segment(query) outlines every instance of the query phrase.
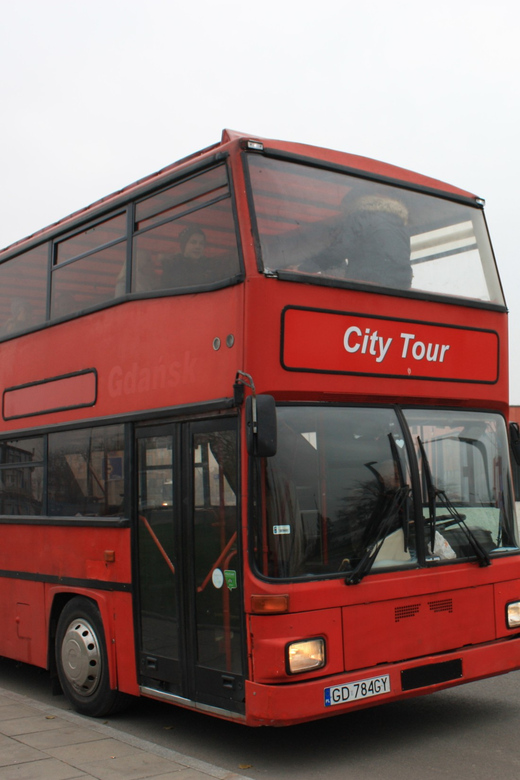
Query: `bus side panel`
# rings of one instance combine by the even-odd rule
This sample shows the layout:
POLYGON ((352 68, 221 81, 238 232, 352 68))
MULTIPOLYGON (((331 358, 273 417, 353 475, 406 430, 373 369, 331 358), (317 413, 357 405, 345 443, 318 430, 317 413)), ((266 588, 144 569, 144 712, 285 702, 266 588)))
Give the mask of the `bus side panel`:
MULTIPOLYGON (((47 602, 49 614, 53 613, 55 621, 59 619, 60 610, 71 598, 80 597, 92 601, 98 608, 103 626, 109 670, 110 688, 135 695, 139 694, 136 677, 135 648, 133 626, 132 599, 130 594, 117 591, 109 592, 86 588, 74 588, 66 589, 62 587, 50 586, 47 592, 47 602), (54 608, 59 603, 61 607, 54 608)), ((55 636, 50 636, 50 651, 52 655, 55 651, 55 636)))
POLYGON ((13 572, 21 579, 27 578, 45 581, 57 577, 66 584, 68 580, 96 581, 119 583, 129 585, 131 578, 130 555, 130 531, 125 528, 46 525, 34 524, 30 528, 26 525, 3 524, 0 533, 2 542, 0 546, 0 572, 13 572), (29 529, 31 543, 27 542, 29 529))
MULTIPOLYGON (((236 371, 243 368, 242 354, 241 319, 243 288, 238 285, 212 292, 209 301, 204 294, 175 296, 125 303, 3 343, 1 348, 0 385, 9 389, 32 383, 35 400, 32 407, 25 407, 24 413, 38 413, 54 406, 63 406, 63 402, 53 397, 47 384, 48 379, 88 370, 95 371, 96 400, 93 405, 82 406, 71 388, 66 410, 46 413, 45 421, 49 423, 76 421, 94 416, 110 417, 122 413, 211 401, 215 399, 232 397, 236 371), (52 368, 47 357, 52 354, 52 368)), ((17 417, 3 421, 3 430, 18 429, 21 421, 17 417)))
POLYGON ((111 684, 116 688, 120 676, 128 693, 135 689, 135 655, 131 598, 130 532, 128 528, 45 525, 35 524, 30 526, 30 544, 27 544, 28 524, 1 524, 0 566, 1 580, 0 603, 0 655, 46 668, 54 653, 54 633, 61 609, 70 598, 81 596, 95 602, 101 612, 107 644, 111 684), (50 626, 51 614, 55 622, 50 626))
POLYGON ((117 674, 117 688, 122 692, 134 695, 139 695, 136 667, 136 656, 132 599, 131 594, 119 592, 115 592, 110 595, 113 608, 113 635, 115 655, 115 666, 117 674))
POLYGON ((47 664, 47 645, 46 616, 44 606, 44 584, 40 582, 15 580, 10 578, 0 578, 0 655, 45 668, 47 664))

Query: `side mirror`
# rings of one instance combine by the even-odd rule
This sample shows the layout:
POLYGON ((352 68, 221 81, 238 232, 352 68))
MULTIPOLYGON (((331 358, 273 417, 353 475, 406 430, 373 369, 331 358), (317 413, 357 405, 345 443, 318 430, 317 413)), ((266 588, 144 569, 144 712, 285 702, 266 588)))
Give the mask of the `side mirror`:
POLYGON ((247 397, 245 406, 246 412, 247 438, 247 450, 250 455, 261 457, 270 457, 276 454, 277 448, 277 425, 275 399, 269 395, 254 395, 247 397))
POLYGON ((515 422, 511 422, 509 425, 510 439, 510 443, 511 449, 515 459, 516 463, 520 466, 520 431, 519 424, 515 422))

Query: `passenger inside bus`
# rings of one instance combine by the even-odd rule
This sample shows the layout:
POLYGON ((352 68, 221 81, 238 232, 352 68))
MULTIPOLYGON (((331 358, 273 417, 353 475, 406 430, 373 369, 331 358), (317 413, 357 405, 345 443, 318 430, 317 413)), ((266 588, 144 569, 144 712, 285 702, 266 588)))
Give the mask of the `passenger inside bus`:
POLYGON ((184 229, 180 234, 179 239, 181 251, 172 258, 164 258, 162 264, 162 288, 170 288, 188 286, 199 283, 208 271, 208 264, 205 257, 206 245, 206 237, 204 231, 196 226, 191 226, 184 229))
POLYGON ((11 315, 4 324, 0 330, 0 335, 7 335, 18 332, 31 325, 31 314, 29 304, 22 298, 17 297, 12 300, 11 307, 11 315))
POLYGON ((179 235, 180 252, 172 257, 162 257, 162 268, 161 287, 164 289, 188 287, 215 282, 229 277, 231 273, 224 258, 208 256, 206 252, 207 246, 206 234, 200 227, 194 225, 186 227, 179 235))
POLYGON ((331 239, 327 247, 301 266, 300 270, 402 289, 410 289, 412 281, 412 269, 410 259, 410 236, 408 226, 408 210, 401 201, 378 193, 362 194, 357 190, 348 193, 342 201, 342 214, 337 224, 331 231, 331 239))

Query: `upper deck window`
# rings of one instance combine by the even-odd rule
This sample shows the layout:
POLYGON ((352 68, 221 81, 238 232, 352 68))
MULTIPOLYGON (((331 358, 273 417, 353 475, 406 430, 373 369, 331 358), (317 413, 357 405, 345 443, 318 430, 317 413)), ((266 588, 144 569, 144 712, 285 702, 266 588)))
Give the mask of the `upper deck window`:
POLYGON ((113 298, 118 275, 125 262, 126 256, 126 212, 103 221, 89 225, 80 232, 56 243, 54 250, 54 261, 51 282, 51 318, 61 317, 108 301, 113 298))
POLYGON ((408 290, 504 305, 504 301, 482 212, 480 208, 375 181, 304 165, 251 155, 249 161, 255 217, 264 271, 284 271, 399 290, 408 290))
POLYGON ((16 257, 11 260, 0 265, 0 336, 8 337, 44 322, 46 313, 46 289, 48 262, 48 245, 45 244, 16 257))
POLYGON ((111 305, 127 294, 170 294, 179 292, 212 291, 242 280, 238 244, 238 232, 227 168, 225 163, 214 165, 154 191, 117 206, 112 212, 96 218, 49 238, 41 244, 0 262, 0 339, 12 338, 52 321, 92 311, 97 308, 111 305))
MULTIPOLYGON (((148 292, 164 290, 176 290, 217 285, 221 286, 238 275, 240 271, 236 231, 226 167, 220 165, 172 186, 137 203, 135 209, 135 232, 132 249, 132 269, 131 292, 148 292)), ((119 276, 116 294, 123 294, 127 282, 126 267, 119 276)))
POLYGON ((225 166, 219 166, 201 174, 186 180, 141 201, 136 204, 135 214, 136 228, 141 230, 176 216, 182 211, 199 208, 210 200, 229 195, 229 190, 225 166))
POLYGON ((58 264, 87 254, 97 249, 101 246, 105 246, 125 237, 126 231, 126 214, 122 213, 103 222, 92 225, 80 232, 66 239, 59 242, 56 247, 56 254, 55 263, 58 264))

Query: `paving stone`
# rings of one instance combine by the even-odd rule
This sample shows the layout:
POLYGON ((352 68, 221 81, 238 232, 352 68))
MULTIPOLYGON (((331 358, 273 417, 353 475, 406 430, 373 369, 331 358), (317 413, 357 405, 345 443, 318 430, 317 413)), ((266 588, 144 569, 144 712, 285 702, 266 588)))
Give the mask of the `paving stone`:
POLYGON ((58 747, 62 747, 84 743, 97 741, 101 738, 99 733, 88 729, 74 726, 61 721, 60 728, 55 730, 36 732, 28 734, 19 735, 17 739, 25 744, 38 749, 48 751, 53 748, 58 747))
POLYGON ((0 752, 0 767, 7 766, 13 764, 36 761, 49 757, 40 751, 18 742, 13 739, 7 744, 2 745, 0 752))
POLYGON ((3 694, 0 694, 0 707, 13 704, 13 699, 3 694))
POLYGON ((42 713, 29 717, 16 718, 12 720, 5 720, 1 722, 0 729, 4 735, 15 736, 37 732, 55 730, 63 726, 63 721, 54 717, 50 718, 42 713))
MULTIPOLYGON (((155 776, 150 780, 209 780, 215 777, 213 774, 209 775, 196 769, 188 768, 184 768, 175 773, 171 772, 155 776)), ((243 776, 236 775, 235 773, 227 773, 225 774, 218 774, 219 780, 244 780, 243 776)))
POLYGON ((48 707, 23 696, 0 689, 0 780, 248 780, 243 776, 226 770, 135 737, 126 736, 109 726, 70 712, 48 707))
POLYGON ((36 715, 41 714, 38 710, 26 705, 11 702, 11 705, 5 705, 0 707, 0 733, 2 730, 2 725, 3 721, 14 720, 12 719, 21 718, 32 717, 36 715))
POLYGON ((46 748, 46 753, 54 757, 78 767, 83 768, 85 764, 90 763, 95 760, 101 760, 106 759, 113 760, 125 756, 142 753, 142 750, 124 742, 112 738, 100 739, 98 734, 98 740, 66 746, 46 748))
MULTIPOLYGON (((100 780, 143 780, 163 775, 173 780, 177 780, 179 771, 186 769, 179 764, 149 753, 140 750, 140 755, 133 754, 103 761, 93 761, 82 766, 83 771, 89 772, 100 780)), ((205 776, 200 773, 193 776, 199 780, 205 780, 205 776)))
POLYGON ((77 768, 73 767, 51 758, 47 758, 39 761, 35 761, 28 763, 0 767, 0 780, 97 780, 97 779, 82 772, 78 772, 77 768))

